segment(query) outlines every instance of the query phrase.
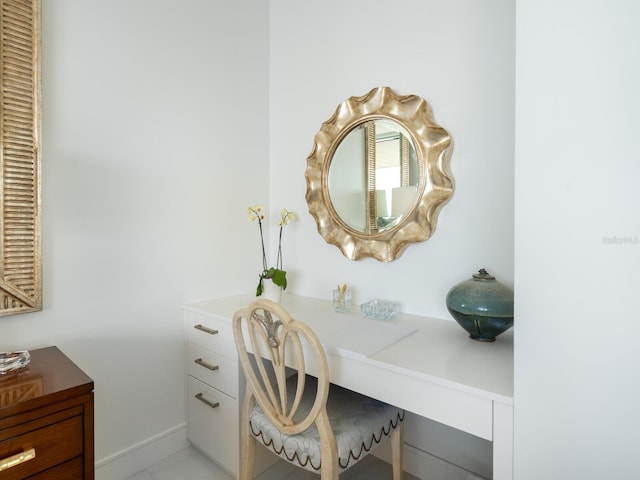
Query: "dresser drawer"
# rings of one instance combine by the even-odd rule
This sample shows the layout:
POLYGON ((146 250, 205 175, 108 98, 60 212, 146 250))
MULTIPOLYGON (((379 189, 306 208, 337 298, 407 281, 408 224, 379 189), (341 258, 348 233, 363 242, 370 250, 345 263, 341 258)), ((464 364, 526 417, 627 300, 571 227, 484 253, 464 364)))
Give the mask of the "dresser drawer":
POLYGON ((188 375, 188 438, 201 450, 234 475, 238 476, 239 454, 239 427, 238 422, 239 414, 238 401, 188 375))
POLYGON ((24 452, 33 452, 33 458, 0 471, 0 480, 20 480, 58 465, 76 457, 81 457, 83 453, 83 418, 80 414, 12 437, 0 442, 0 464, 24 452))
POLYGON ((195 312, 187 311, 186 316, 187 340, 191 343, 195 344, 235 360, 237 356, 231 323, 195 312))
POLYGON ((187 373, 205 383, 221 391, 234 398, 238 398, 238 364, 237 362, 198 345, 187 343, 187 373))
POLYGON ((83 460, 81 457, 77 457, 62 464, 30 477, 28 480, 77 480, 83 478, 83 460))

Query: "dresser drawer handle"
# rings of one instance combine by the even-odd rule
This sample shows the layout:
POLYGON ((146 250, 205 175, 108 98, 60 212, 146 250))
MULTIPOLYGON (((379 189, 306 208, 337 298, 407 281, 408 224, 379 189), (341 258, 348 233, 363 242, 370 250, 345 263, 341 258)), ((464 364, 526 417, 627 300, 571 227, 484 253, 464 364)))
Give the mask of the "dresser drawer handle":
POLYGON ((27 450, 4 459, 0 460, 0 472, 4 471, 23 463, 33 459, 37 456, 34 448, 31 448, 27 450))
POLYGON ((217 329, 212 329, 207 327, 200 324, 198 324, 194 326, 194 328, 209 334, 214 335, 218 334, 219 333, 217 329))
POLYGON ((214 402, 216 403, 211 402, 205 398, 203 393, 199 393, 195 395, 195 398, 212 408, 216 408, 219 407, 219 402, 214 402))
POLYGON ((213 365, 202 360, 202 358, 198 358, 194 360, 195 363, 204 367, 212 371, 215 371, 219 369, 219 365, 213 365))

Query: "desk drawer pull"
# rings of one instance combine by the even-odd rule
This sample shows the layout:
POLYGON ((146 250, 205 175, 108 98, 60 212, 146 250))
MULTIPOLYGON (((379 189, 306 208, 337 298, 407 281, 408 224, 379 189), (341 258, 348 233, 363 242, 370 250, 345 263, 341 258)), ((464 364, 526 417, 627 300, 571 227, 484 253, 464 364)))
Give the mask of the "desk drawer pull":
POLYGON ((209 328, 200 324, 198 324, 194 326, 194 328, 209 334, 214 335, 218 334, 219 333, 218 330, 209 328))
POLYGON ((214 403, 204 398, 204 394, 203 393, 199 393, 195 395, 195 398, 212 408, 215 408, 219 407, 219 402, 214 403))
POLYGON ((6 458, 1 460, 0 461, 0 472, 4 471, 28 461, 34 459, 36 455, 35 448, 31 448, 27 450, 6 458))
POLYGON ((219 369, 219 365, 213 365, 202 360, 202 358, 198 358, 194 360, 194 364, 195 363, 204 367, 212 371, 215 371, 219 369))

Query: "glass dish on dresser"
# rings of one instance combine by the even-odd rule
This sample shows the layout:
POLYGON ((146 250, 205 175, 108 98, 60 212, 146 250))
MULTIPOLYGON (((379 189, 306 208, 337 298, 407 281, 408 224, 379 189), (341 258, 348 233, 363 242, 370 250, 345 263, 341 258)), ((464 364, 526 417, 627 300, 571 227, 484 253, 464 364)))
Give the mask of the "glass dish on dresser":
POLYGON ((24 367, 28 365, 30 361, 30 356, 29 352, 25 350, 26 351, 4 352, 0 352, 0 376, 24 367))

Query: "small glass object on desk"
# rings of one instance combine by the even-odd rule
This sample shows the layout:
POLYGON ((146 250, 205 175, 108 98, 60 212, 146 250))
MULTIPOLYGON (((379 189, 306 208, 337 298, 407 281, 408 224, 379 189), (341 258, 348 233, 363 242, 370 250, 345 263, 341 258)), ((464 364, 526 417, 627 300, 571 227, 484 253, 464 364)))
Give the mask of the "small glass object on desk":
POLYGON ((344 313, 349 312, 351 308, 352 292, 347 288, 345 283, 342 287, 338 286, 338 288, 333 290, 333 305, 334 311, 340 313, 344 313))
POLYGON ((360 308, 361 315, 368 318, 385 321, 389 321, 393 319, 400 310, 400 306, 397 302, 393 302, 377 299, 375 299, 362 304, 360 308))

